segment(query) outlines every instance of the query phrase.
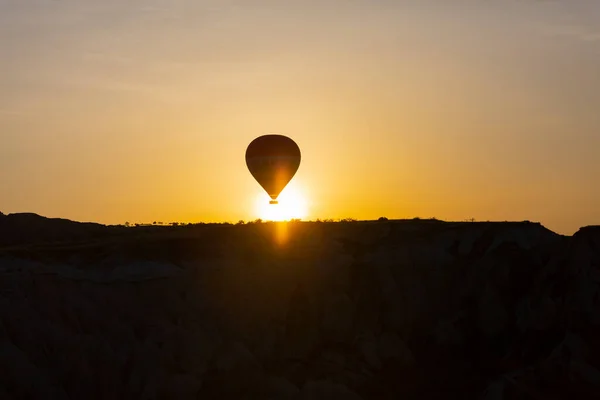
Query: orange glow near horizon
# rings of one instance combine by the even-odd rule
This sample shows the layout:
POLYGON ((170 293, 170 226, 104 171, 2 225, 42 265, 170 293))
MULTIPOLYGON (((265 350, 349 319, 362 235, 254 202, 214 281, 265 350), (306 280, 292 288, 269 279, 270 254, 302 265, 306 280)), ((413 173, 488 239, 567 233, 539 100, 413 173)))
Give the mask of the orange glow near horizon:
POLYGON ((284 246, 288 243, 290 234, 289 231, 289 227, 288 222, 276 222, 276 223, 274 231, 274 242, 278 244, 280 246, 284 246))
POLYGON ((290 185, 283 190, 278 198, 278 204, 270 204, 270 197, 265 193, 257 196, 256 203, 257 213, 260 218, 266 221, 288 221, 292 219, 305 219, 308 215, 308 208, 307 201, 302 192, 295 186, 290 185))

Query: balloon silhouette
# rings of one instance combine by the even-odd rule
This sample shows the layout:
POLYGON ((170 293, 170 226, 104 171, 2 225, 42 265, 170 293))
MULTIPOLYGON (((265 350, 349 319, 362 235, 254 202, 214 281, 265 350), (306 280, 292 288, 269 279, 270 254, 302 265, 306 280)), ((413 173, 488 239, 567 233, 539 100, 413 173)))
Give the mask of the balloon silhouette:
POLYGON ((270 204, 278 204, 277 198, 281 192, 287 185, 296 173, 299 167, 301 159, 301 153, 297 144, 290 138, 282 135, 274 134, 259 136, 251 142, 247 147, 245 156, 248 169, 253 176, 271 198, 270 204))

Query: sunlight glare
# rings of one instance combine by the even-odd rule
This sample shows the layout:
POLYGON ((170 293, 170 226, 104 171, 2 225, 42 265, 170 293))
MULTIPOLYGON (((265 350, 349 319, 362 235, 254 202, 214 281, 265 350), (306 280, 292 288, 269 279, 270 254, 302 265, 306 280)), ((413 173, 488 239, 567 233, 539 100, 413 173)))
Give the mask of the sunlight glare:
POLYGON ((294 186, 288 186, 283 190, 278 198, 279 204, 269 204, 270 198, 264 191, 257 199, 257 209, 260 218, 266 221, 285 221, 293 219, 301 219, 307 217, 307 203, 305 198, 299 190, 294 186))

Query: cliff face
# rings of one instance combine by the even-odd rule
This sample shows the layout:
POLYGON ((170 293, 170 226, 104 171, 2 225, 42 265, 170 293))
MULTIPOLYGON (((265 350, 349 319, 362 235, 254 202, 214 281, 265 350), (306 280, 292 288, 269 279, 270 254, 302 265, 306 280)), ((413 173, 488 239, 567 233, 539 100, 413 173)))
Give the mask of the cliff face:
POLYGON ((429 221, 267 224, 170 229, 162 233, 80 244, 0 250, 0 344, 0 378, 5 392, 0 397, 34 395, 45 398, 129 398, 394 399, 403 397, 512 399, 529 398, 600 398, 600 227, 586 227, 571 237, 559 236, 533 223, 448 223, 429 221))

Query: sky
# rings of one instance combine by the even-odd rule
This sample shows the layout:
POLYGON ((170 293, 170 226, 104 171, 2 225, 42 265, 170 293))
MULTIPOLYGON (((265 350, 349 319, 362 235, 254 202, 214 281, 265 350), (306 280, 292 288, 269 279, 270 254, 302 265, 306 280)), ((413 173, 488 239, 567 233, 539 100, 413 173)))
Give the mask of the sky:
POLYGON ((447 220, 531 220, 559 233, 572 234, 581 226, 600 224, 600 73, 600 3, 596 0, 290 0, 0 0, 0 212, 33 212, 46 216, 113 224, 160 221, 234 221, 259 218, 268 198, 247 170, 244 157, 246 147, 257 135, 282 133, 296 140, 303 154, 300 169, 284 192, 303 201, 306 219, 354 217, 358 219, 432 217, 447 220))

